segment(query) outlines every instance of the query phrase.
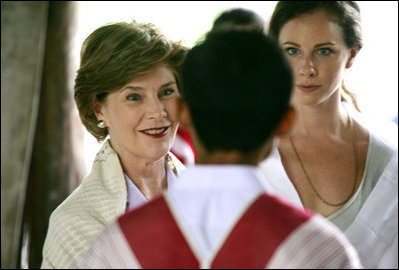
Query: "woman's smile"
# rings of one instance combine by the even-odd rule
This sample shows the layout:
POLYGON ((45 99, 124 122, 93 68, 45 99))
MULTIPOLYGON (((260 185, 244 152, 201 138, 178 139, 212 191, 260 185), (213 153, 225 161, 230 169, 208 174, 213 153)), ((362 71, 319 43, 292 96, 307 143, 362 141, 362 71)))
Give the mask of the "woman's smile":
POLYGON ((168 133, 169 129, 170 126, 165 126, 167 127, 150 128, 138 131, 141 132, 143 134, 144 134, 153 138, 160 138, 164 136, 168 133))

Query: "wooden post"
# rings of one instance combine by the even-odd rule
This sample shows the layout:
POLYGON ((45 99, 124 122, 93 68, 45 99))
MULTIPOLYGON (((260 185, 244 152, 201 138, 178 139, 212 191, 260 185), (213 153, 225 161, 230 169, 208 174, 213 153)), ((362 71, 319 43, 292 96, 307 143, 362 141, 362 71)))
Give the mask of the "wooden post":
POLYGON ((47 14, 48 2, 1 1, 1 8, 1 268, 17 268, 21 228, 29 168, 31 159, 33 140, 35 131, 42 74, 42 69, 47 22, 47 14))
POLYGON ((28 248, 29 268, 40 268, 42 257, 42 249, 47 231, 50 214, 71 192, 76 186, 69 183, 78 183, 80 170, 75 158, 72 135, 73 121, 79 119, 72 119, 72 109, 74 105, 73 95, 74 73, 71 69, 71 38, 73 34, 75 18, 75 2, 63 1, 49 1, 47 32, 40 103, 37 126, 35 135, 25 208, 25 220, 24 234, 28 240, 28 248))

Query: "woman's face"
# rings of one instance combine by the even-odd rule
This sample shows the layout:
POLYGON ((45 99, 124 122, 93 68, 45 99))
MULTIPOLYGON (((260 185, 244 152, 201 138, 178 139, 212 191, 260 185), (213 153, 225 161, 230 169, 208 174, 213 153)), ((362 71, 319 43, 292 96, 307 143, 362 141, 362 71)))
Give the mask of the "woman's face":
POLYGON ((335 93, 335 96, 339 97, 340 90, 345 69, 351 66, 351 51, 345 44, 340 26, 325 12, 321 10, 313 13, 303 15, 287 22, 281 29, 279 36, 279 42, 292 66, 295 76, 295 89, 293 97, 293 103, 296 104, 310 105, 319 104, 324 102, 335 93))
POLYGON ((108 95, 104 104, 96 103, 95 107, 96 115, 99 120, 103 118, 105 126, 108 130, 112 146, 121 158, 128 156, 147 160, 151 162, 163 158, 171 148, 178 127, 177 116, 177 103, 180 98, 174 75, 171 70, 164 65, 160 65, 147 73, 130 81, 120 89, 108 95))

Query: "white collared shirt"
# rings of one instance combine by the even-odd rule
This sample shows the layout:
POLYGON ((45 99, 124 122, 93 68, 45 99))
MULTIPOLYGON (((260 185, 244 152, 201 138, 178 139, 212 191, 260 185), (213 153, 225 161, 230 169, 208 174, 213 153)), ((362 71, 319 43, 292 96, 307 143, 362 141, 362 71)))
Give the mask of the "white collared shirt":
MULTIPOLYGON (((137 208, 142 205, 148 202, 148 200, 140 190, 129 177, 127 174, 124 174, 127 190, 127 196, 126 211, 128 211, 137 208)), ((167 185, 168 187, 177 179, 175 174, 172 170, 170 166, 166 165, 165 164, 166 171, 167 185)))
POLYGON ((194 166, 187 166, 185 171, 179 173, 179 181, 169 186, 167 193, 175 206, 176 212, 190 233, 193 237, 200 257, 205 258, 217 248, 217 244, 220 243, 226 231, 229 232, 227 228, 231 227, 246 209, 246 207, 264 191, 263 187, 255 174, 255 167, 240 165, 225 165, 221 166, 211 165, 198 165, 194 166), (196 200, 192 200, 195 196, 196 200))

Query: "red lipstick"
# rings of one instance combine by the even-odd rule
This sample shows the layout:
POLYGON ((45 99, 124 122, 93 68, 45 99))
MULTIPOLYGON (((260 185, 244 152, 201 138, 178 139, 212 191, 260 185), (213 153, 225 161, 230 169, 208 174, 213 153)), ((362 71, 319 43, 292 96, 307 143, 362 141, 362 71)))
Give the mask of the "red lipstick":
POLYGON ((168 133, 169 129, 169 126, 166 126, 164 127, 150 128, 138 131, 141 132, 143 134, 153 138, 160 138, 164 136, 168 133))

